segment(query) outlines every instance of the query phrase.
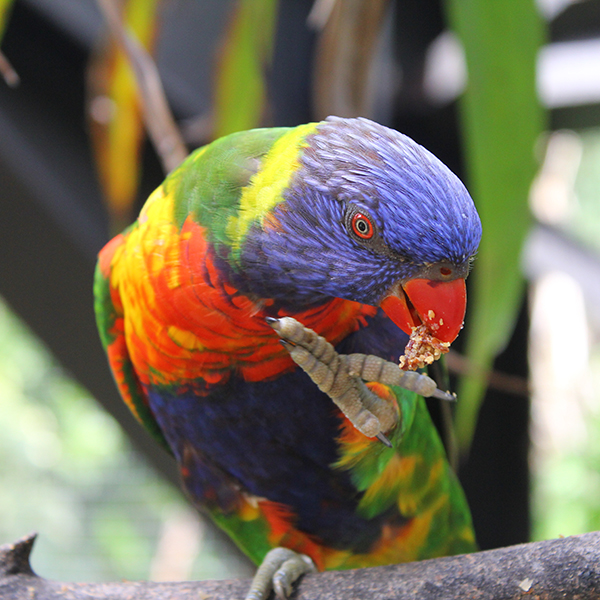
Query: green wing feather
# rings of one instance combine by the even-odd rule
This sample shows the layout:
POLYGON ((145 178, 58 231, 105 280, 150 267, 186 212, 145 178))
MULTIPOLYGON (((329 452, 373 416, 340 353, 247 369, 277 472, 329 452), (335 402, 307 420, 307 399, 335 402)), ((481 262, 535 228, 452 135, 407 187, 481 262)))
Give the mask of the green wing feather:
POLYGON ((119 299, 118 293, 110 284, 110 275, 111 261, 115 251, 124 241, 126 233, 113 239, 101 252, 95 273, 94 284, 94 306, 97 324, 102 344, 108 356, 109 362, 115 381, 124 400, 136 418, 167 451, 171 451, 148 405, 146 396, 141 386, 128 352, 124 332, 123 310, 116 306, 114 301, 119 299))

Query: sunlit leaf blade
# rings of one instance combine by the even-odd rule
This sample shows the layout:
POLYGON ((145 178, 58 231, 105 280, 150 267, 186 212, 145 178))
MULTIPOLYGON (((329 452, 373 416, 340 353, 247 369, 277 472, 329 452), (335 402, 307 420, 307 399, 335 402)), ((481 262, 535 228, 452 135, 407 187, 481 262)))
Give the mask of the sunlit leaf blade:
POLYGON ((0 0, 0 43, 2 39, 5 31, 9 16, 10 10, 15 0, 0 0))
POLYGON ((271 61, 278 4, 277 0, 239 0, 233 12, 226 34, 218 66, 214 107, 214 122, 213 137, 217 138, 230 133, 255 127, 259 125, 265 109, 266 99, 266 71, 271 61))
MULTIPOLYGON (((476 202, 483 224, 483 237, 475 269, 468 327, 467 354, 473 366, 486 369, 511 336, 523 292, 523 283, 519 267, 521 248, 530 223, 527 202, 528 191, 535 172, 534 145, 545 125, 544 114, 537 99, 535 84, 536 55, 543 40, 543 27, 533 0, 447 0, 450 24, 462 41, 466 54, 469 82, 462 101, 462 124, 469 188, 476 202)), ((470 446, 485 385, 483 378, 474 375, 463 378, 460 384, 456 420, 458 442, 463 453, 470 446)))
MULTIPOLYGON (((89 90, 90 94, 91 135, 100 179, 111 217, 111 227, 115 232, 123 228, 130 220, 132 207, 136 197, 141 169, 141 149, 144 136, 144 128, 137 87, 132 70, 127 59, 112 38, 108 38, 108 43, 97 51, 90 64, 89 90)), ((146 48, 150 50, 156 37, 159 0, 127 0, 123 8, 124 25, 139 41, 146 48)))

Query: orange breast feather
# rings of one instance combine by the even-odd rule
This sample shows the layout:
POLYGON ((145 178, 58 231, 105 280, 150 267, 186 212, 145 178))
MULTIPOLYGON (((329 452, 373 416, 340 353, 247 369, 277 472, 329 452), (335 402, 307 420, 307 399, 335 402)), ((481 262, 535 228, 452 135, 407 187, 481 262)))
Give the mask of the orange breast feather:
MULTIPOLYGON (((188 215, 180 231, 172 217, 172 203, 160 187, 147 202, 138 222, 112 254, 110 284, 118 295, 123 313, 125 338, 130 358, 142 383, 153 385, 185 385, 202 379, 206 387, 223 382, 235 371, 248 381, 259 381, 292 369, 294 365, 273 331, 265 322, 265 316, 283 316, 290 313, 267 311, 272 302, 267 298, 259 304, 238 293, 236 289, 225 281, 212 260, 205 230, 188 215)), ((364 317, 375 314, 376 308, 345 300, 335 299, 294 316, 335 344, 365 323, 364 317)))

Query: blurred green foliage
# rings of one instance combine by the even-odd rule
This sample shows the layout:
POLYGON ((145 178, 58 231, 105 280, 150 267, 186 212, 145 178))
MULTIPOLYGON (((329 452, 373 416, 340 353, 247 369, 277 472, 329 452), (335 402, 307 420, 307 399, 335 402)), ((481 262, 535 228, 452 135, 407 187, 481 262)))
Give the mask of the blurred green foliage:
POLYGON ((568 215, 567 231, 595 251, 600 251, 600 128, 591 128, 578 133, 582 146, 582 153, 574 188, 575 198, 572 214, 568 215))
MULTIPOLYGON (((41 533, 32 557, 33 570, 46 577, 61 580, 103 581, 125 579, 149 579, 149 570, 164 523, 174 511, 183 511, 187 505, 179 492, 163 481, 132 451, 119 426, 85 391, 64 374, 49 354, 4 303, 0 301, 0 456, 0 543, 11 542, 34 530, 41 533)), ((247 575, 247 566, 229 559, 220 539, 207 531, 191 575, 197 579, 229 577, 237 573, 247 575)))
MULTIPOLYGON (((533 521, 532 540, 542 540, 600 530, 600 408, 600 363, 600 348, 597 343, 591 354, 590 367, 592 397, 588 399, 582 416, 583 434, 573 437, 567 446, 556 449, 548 455, 543 456, 543 463, 540 468, 534 469, 533 486, 533 521)), ((600 232, 600 218, 594 222, 600 232)), ((600 135, 596 139, 600 143, 600 135)))
POLYGON ((277 0, 240 0, 233 11, 223 42, 218 64, 215 89, 213 138, 217 138, 234 132, 254 128, 260 125, 267 107, 266 76, 272 57, 278 4, 277 0))
MULTIPOLYGON (((469 316, 466 355, 479 372, 489 369, 493 360, 509 340, 524 293, 520 264, 522 246, 530 226, 528 199, 529 189, 537 169, 534 153, 535 144, 545 127, 544 113, 537 97, 535 71, 538 51, 545 38, 541 18, 533 0, 507 0, 500 2, 485 0, 446 0, 450 25, 460 37, 465 51, 468 74, 467 88, 461 99, 462 131, 467 170, 467 184, 482 219, 483 235, 474 272, 469 316)), ((457 406, 456 430, 459 447, 464 453, 469 449, 475 428, 480 405, 487 385, 484 377, 474 373, 461 379, 458 391, 460 402, 457 406)))

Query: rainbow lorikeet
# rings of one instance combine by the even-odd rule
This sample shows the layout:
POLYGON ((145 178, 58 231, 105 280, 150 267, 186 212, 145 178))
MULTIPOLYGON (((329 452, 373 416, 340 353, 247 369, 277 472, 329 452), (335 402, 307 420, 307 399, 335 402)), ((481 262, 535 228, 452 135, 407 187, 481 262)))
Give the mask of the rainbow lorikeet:
MULTIPOLYGON (((422 331, 445 349, 458 335, 465 313, 465 279, 481 236, 481 224, 470 196, 458 178, 433 155, 406 136, 365 119, 331 119, 292 128, 260 129, 232 134, 195 151, 149 198, 136 222, 101 250, 95 282, 96 312, 101 338, 120 392, 133 413, 175 457, 189 498, 223 528, 252 560, 260 564, 271 549, 281 547, 300 553, 306 569, 345 569, 402 562, 475 550, 469 509, 422 398, 411 390, 421 387, 402 381, 398 362, 411 332, 422 331)), ((284 550, 267 579, 292 553, 284 550)), ((282 594, 288 583, 275 583, 282 594)))

